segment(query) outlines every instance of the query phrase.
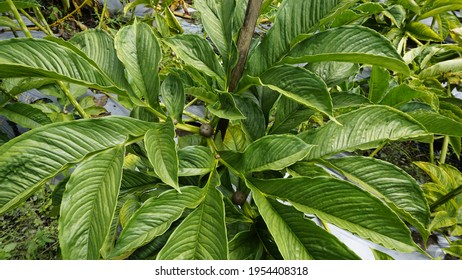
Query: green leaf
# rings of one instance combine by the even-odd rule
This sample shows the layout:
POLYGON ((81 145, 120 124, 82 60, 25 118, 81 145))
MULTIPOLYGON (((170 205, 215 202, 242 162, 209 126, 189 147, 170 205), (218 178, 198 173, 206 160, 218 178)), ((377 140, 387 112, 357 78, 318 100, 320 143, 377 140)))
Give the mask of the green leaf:
POLYGON ((158 184, 162 182, 157 178, 144 173, 131 170, 127 169, 124 169, 123 172, 120 194, 124 195, 133 191, 143 191, 147 189, 153 189, 158 184))
POLYGON ((61 252, 64 259, 100 259, 100 250, 109 231, 116 205, 122 176, 122 168, 124 159, 125 147, 121 145, 110 149, 103 151, 92 156, 80 164, 73 172, 66 186, 61 205, 59 224, 59 237, 61 252))
POLYGON ((373 66, 370 78, 369 85, 369 92, 368 96, 369 100, 373 103, 379 103, 379 102, 387 92, 389 85, 390 75, 389 71, 379 66, 373 66))
POLYGON ((419 110, 415 111, 406 113, 424 126, 428 132, 436 134, 448 135, 453 136, 462 137, 462 123, 461 123, 450 118, 431 111, 423 110, 419 110))
POLYGON ((359 185, 364 189, 382 200, 392 209, 409 223, 417 228, 426 240, 429 234, 427 229, 430 219, 430 210, 421 188, 414 178, 398 167, 387 162, 368 157, 347 156, 349 157, 328 159, 329 166, 333 167, 351 181, 359 185))
POLYGON ((414 0, 396 0, 397 3, 410 10, 417 14, 420 14, 420 7, 418 3, 414 0))
POLYGON ((178 150, 179 166, 179 171, 178 169, 179 176, 187 176, 204 175, 212 171, 215 164, 215 160, 213 155, 209 148, 201 146, 188 146, 178 150))
POLYGON ((119 94, 125 95, 126 92, 116 87, 111 79, 100 69, 96 63, 84 55, 83 52, 76 52, 77 48, 73 49, 67 45, 74 46, 68 43, 59 44, 48 40, 25 38, 15 38, 0 41, 0 78, 33 77, 47 78, 65 81, 119 94))
POLYGON ((236 4, 235 0, 222 1, 218 0, 200 0, 195 2, 195 6, 201 14, 201 21, 207 34, 215 45, 223 58, 224 68, 229 72, 234 63, 231 58, 236 55, 237 49, 233 41, 233 32, 232 28, 234 23, 234 12, 236 4))
POLYGON ((376 65, 407 75, 410 75, 410 70, 391 43, 387 39, 377 32, 362 26, 343 26, 318 33, 302 41, 294 47, 282 61, 282 63, 300 63, 326 61, 338 61, 376 65), (337 42, 335 45, 329 42, 337 42))
MULTIPOLYGON (((36 7, 40 7, 40 3, 39 3, 35 0, 14 0, 12 1, 17 9, 24 9, 36 7)), ((11 10, 6 0, 0 0, 0 13, 8 12, 12 11, 11 10)))
POLYGON ((299 103, 285 96, 281 96, 279 100, 276 105, 276 109, 274 115, 274 121, 268 134, 283 134, 289 132, 298 126, 303 122, 308 121, 315 111, 307 108, 299 103))
POLYGON ((462 70, 462 58, 454 58, 456 59, 447 60, 437 63, 425 69, 419 74, 419 78, 422 79, 433 77, 437 77, 449 72, 461 72, 462 70))
POLYGON ((443 249, 446 253, 456 257, 460 259, 462 259, 462 245, 460 244, 454 244, 456 245, 450 244, 452 245, 448 248, 445 248, 443 249))
POLYGON ((316 0, 312 1, 284 1, 279 8, 276 18, 272 27, 265 36, 254 52, 250 54, 247 64, 245 74, 253 76, 258 76, 283 58, 289 51, 293 43, 299 35, 311 33, 316 26, 322 19, 332 14, 343 6, 347 6, 357 1, 345 0, 316 0))
POLYGON ((124 72, 125 67, 118 58, 116 52, 114 45, 114 38, 107 32, 100 29, 93 29, 75 34, 69 41, 96 63, 104 73, 108 75, 120 88, 128 91, 130 87, 124 72))
MULTIPOLYGON (((18 26, 17 22, 13 20, 8 17, 4 16, 0 16, 0 26, 5 26, 11 28, 18 28, 18 26)), ((1 1, 0 4, 1 6, 1 1)))
POLYGON ((25 128, 29 128, 31 129, 39 127, 43 125, 50 124, 51 122, 49 118, 42 111, 31 106, 27 104, 19 103, 15 103, 11 104, 7 104, 2 108, 0 108, 0 114, 6 117, 10 120, 20 125, 25 128))
POLYGON ((170 74, 163 82, 161 86, 160 91, 162 98, 162 100, 166 107, 168 113, 171 118, 180 122, 182 121, 182 117, 185 100, 185 95, 182 82, 176 75, 170 74))
POLYGON ((332 87, 336 86, 349 79, 353 75, 357 74, 359 69, 357 64, 345 62, 327 61, 325 62, 310 63, 305 68, 316 74, 325 82, 328 87, 332 87))
POLYGON ((117 33, 115 40, 115 46, 118 57, 125 67, 125 73, 126 77, 138 99, 145 99, 150 106, 155 107, 159 104, 159 84, 158 69, 161 58, 161 48, 151 27, 145 23, 140 23, 136 22, 132 25, 123 27, 117 33))
POLYGON ((270 135, 261 138, 255 141, 247 147, 244 153, 237 153, 229 151, 220 152, 221 158, 238 171, 244 173, 257 172, 267 170, 280 170, 297 162, 304 158, 312 148, 312 146, 308 145, 299 138, 292 135, 270 135))
POLYGON ((462 9, 462 1, 458 0, 436 0, 434 1, 429 1, 430 7, 429 6, 427 11, 426 9, 423 14, 422 14, 416 19, 419 20, 424 19, 430 17, 450 11, 456 11, 462 9))
POLYGON ((169 119, 164 123, 160 123, 154 124, 154 128, 150 129, 146 134, 145 139, 145 146, 149 160, 154 168, 154 170, 157 175, 165 183, 179 191, 178 178, 178 158, 175 141, 174 142, 175 132, 175 128, 171 119, 169 119))
POLYGON ((288 202, 298 210, 308 214, 313 214, 325 221, 347 230, 388 248, 406 252, 416 251, 418 246, 413 243, 409 230, 396 214, 375 197, 348 182, 326 177, 309 178, 305 177, 297 177, 289 179, 281 179, 263 180, 251 179, 250 181, 253 186, 265 194, 288 202))
POLYGON ((121 229, 125 228, 128 222, 136 211, 140 208, 142 204, 136 196, 132 196, 125 201, 120 209, 119 214, 119 218, 120 226, 123 228, 121 229))
POLYGON ((27 132, 13 139, 0 147, 0 174, 4 174, 0 178, 0 216, 4 213, 26 199, 48 180, 70 166, 83 160, 90 154, 126 143, 131 136, 141 138, 152 125, 148 123, 125 117, 110 116, 110 117, 51 124, 27 132))
POLYGON ((424 23, 416 21, 412 22, 407 24, 406 27, 406 32, 410 33, 412 36, 420 40, 440 42, 444 40, 430 27, 424 23))
POLYGON ((323 80, 313 73, 305 69, 298 67, 287 65, 280 65, 272 68, 262 74, 260 78, 261 85, 266 86, 276 91, 297 102, 310 108, 324 113, 330 117, 332 117, 332 102, 326 85, 323 80))
POLYGON ((219 61, 210 44, 204 39, 196 35, 179 35, 163 40, 167 45, 172 48, 177 55, 187 64, 203 72, 207 75, 217 79, 223 86, 224 82, 223 78, 225 75, 224 70, 219 61))
POLYGON ((358 94, 353 94, 341 92, 339 93, 332 92, 331 95, 334 110, 343 109, 353 109, 357 107, 367 106, 368 105, 372 105, 372 103, 367 98, 362 95, 358 94))
POLYGON ((228 150, 240 152, 243 152, 245 149, 251 142, 247 137, 240 124, 236 125, 229 124, 224 138, 223 141, 224 148, 228 150))
POLYGON ((313 162, 308 162, 300 161, 302 162, 298 162, 293 165, 289 167, 288 173, 295 177, 301 177, 299 176, 308 177, 314 177, 325 176, 329 177, 332 176, 328 171, 318 164, 317 164, 313 162))
POLYGON ((264 249, 262 242, 258 238, 257 232, 252 231, 240 231, 229 243, 229 260, 257 260, 261 259, 264 249))
POLYGON ((246 119, 241 120, 242 127, 251 140, 256 140, 261 137, 265 135, 266 125, 266 121, 262 111, 261 106, 259 102, 252 93, 244 93, 233 97, 240 112, 242 112, 246 119))
POLYGON ((148 243, 156 237, 161 235, 167 231, 173 222, 180 218, 186 208, 195 208, 203 199, 205 195, 205 191, 197 187, 183 187, 180 194, 176 191, 172 190, 165 192, 158 197, 151 198, 145 201, 139 209, 135 212, 122 231, 109 258, 114 259, 122 259, 127 257, 138 248, 148 243))
POLYGON ((400 84, 402 85, 392 88, 389 92, 388 91, 380 102, 380 104, 389 106, 398 107, 416 98, 429 96, 427 92, 414 89, 405 84, 400 84))
POLYGON ((401 29, 403 26, 405 22, 407 14, 405 9, 403 6, 399 5, 394 5, 390 7, 385 11, 384 10, 384 15, 390 19, 393 23, 395 25, 399 28, 401 29))
POLYGON ((314 159, 336 154, 343 151, 351 151, 369 149, 376 147, 385 141, 405 140, 429 135, 425 128, 407 115, 397 110, 384 106, 367 106, 337 117, 337 121, 343 125, 340 125, 331 121, 317 130, 308 131, 300 134, 298 136, 306 142, 315 146, 308 154, 307 159, 314 159))
POLYGON ((219 100, 213 104, 209 105, 207 107, 211 113, 218 117, 227 119, 232 120, 236 120, 245 119, 245 117, 242 113, 237 107, 233 95, 227 92, 222 92, 219 96, 219 100))
POLYGON ((206 196, 201 205, 188 215, 172 234, 166 244, 157 256, 157 260, 223 260, 228 259, 228 242, 226 234, 225 217, 225 212, 222 194, 216 188, 220 183, 218 173, 214 170, 210 175, 209 180, 206 186, 206 196))
POLYGON ((377 250, 375 249, 371 249, 374 256, 375 260, 395 260, 392 257, 385 253, 377 250))
POLYGON ((283 205, 275 200, 265 198, 263 194, 256 190, 253 193, 253 197, 258 208, 271 234, 274 238, 280 252, 285 260, 330 259, 332 260, 361 259, 334 236, 319 227, 312 221, 304 217, 304 214, 296 210, 292 207, 283 205))

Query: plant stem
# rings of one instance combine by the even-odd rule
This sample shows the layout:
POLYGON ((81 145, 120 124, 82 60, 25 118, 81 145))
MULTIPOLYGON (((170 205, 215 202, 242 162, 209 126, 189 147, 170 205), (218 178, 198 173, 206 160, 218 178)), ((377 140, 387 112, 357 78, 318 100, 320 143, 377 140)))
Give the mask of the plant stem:
POLYGON ((189 117, 194 120, 198 121, 202 123, 206 123, 208 122, 207 120, 196 115, 188 111, 184 110, 183 113, 185 115, 189 117))
POLYGON ((35 7, 33 9, 36 16, 43 24, 47 30, 49 32, 44 32, 47 33, 49 35, 53 35, 53 33, 51 29, 43 15, 39 8, 35 7))
POLYGON ((26 25, 22 19, 17 9, 12 0, 6 0, 7 3, 15 18, 20 26, 26 37, 31 38, 32 38, 32 36, 26 25))
POLYGON ((104 18, 107 11, 107 4, 108 0, 105 0, 104 3, 102 13, 101 11, 100 21, 98 25, 98 29, 102 29, 104 24, 104 18))
POLYGON ((432 212, 439 206, 447 202, 451 199, 462 193, 462 185, 451 191, 445 195, 441 197, 435 202, 430 206, 430 208, 431 212, 432 212))
POLYGON ((258 18, 260 14, 260 10, 263 2, 263 0, 249 0, 242 28, 237 42, 238 54, 238 61, 231 74, 229 89, 229 92, 233 92, 242 76, 249 52, 253 36, 258 18))
POLYGON ((388 143, 386 142, 383 143, 372 152, 369 156, 369 157, 373 157, 388 143))
POLYGON ((183 110, 185 110, 192 105, 199 99, 197 97, 195 98, 190 102, 184 106, 183 110))
MULTIPOLYGON (((243 74, 244 69, 250 49, 252 39, 260 12, 263 0, 249 0, 247 7, 245 16, 242 28, 237 42, 238 54, 238 61, 231 73, 230 82, 228 89, 229 92, 234 92, 243 74)), ((229 119, 220 119, 217 126, 217 132, 220 131, 223 139, 224 138, 229 123, 229 119)))
POLYGON ((448 151, 449 141, 449 136, 446 135, 444 138, 443 142, 442 151, 441 149, 441 154, 439 162, 440 164, 444 164, 445 163, 448 151))
POLYGON ((74 97, 69 90, 64 84, 63 82, 59 81, 57 81, 57 83, 63 91, 65 94, 70 103, 74 106, 75 110, 84 118, 87 119, 91 118, 91 116, 87 114, 74 97))
POLYGON ((60 24, 69 18, 72 17, 75 13, 79 12, 82 7, 92 0, 85 0, 84 2, 73 11, 62 18, 55 21, 51 26, 54 26, 60 24))
POLYGON ((181 130, 197 134, 199 133, 199 127, 194 126, 186 124, 179 123, 175 125, 176 128, 181 130))
POLYGON ((23 9, 19 9, 20 12, 25 16, 35 25, 42 31, 48 35, 52 35, 50 34, 48 34, 48 32, 45 28, 44 26, 43 26, 36 20, 31 16, 23 9))
POLYGON ((429 151, 430 155, 429 155, 430 157, 430 161, 433 165, 435 163, 434 148, 434 142, 432 139, 432 141, 429 145, 430 153, 429 151))

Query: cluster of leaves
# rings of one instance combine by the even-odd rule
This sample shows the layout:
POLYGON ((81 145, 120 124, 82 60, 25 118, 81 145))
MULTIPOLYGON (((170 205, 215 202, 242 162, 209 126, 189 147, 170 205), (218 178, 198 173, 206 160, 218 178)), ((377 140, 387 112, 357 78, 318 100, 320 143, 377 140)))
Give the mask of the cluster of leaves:
MULTIPOLYGON (((59 208, 59 241, 63 259, 122 259, 126 258, 187 259, 359 259, 357 255, 329 231, 328 224, 332 224, 385 247, 403 252, 423 251, 412 239, 409 226, 414 227, 426 241, 432 230, 459 235, 461 226, 458 179, 447 182, 453 175, 443 163, 449 145, 460 155, 462 131, 462 105, 449 94, 460 67, 460 46, 456 44, 430 44, 460 29, 449 12, 460 8, 459 1, 375 1, 333 0, 281 1, 271 27, 264 37, 255 40, 249 54, 245 55, 253 36, 246 37, 244 16, 258 13, 265 2, 253 0, 195 0, 195 7, 200 13, 207 38, 183 33, 168 9, 155 15, 156 29, 140 20, 111 33, 98 29, 81 32, 70 40, 24 38, 0 41, 1 114, 31 130, 8 141, 0 142, 0 216, 18 206, 51 179, 64 172, 65 178, 53 191, 53 205, 59 208), (396 165, 373 157, 359 156, 352 152, 379 148, 393 141, 416 141, 432 145, 436 137, 444 137, 440 163, 417 163, 434 181, 421 187, 415 179, 396 165), (78 94, 88 88, 96 89, 119 101, 131 111, 130 117, 111 116, 95 118, 78 94), (18 93, 30 88, 41 88, 46 85, 55 88, 54 94, 62 103, 55 115, 32 104, 12 103, 18 93), (70 103, 82 120, 59 118, 70 103), (172 55, 172 50, 181 62, 165 66, 161 57, 172 55), (420 25, 420 19, 433 16, 438 27, 420 25), (190 109, 193 104, 203 104, 200 114, 190 109), (415 42, 419 47, 410 48, 408 42, 415 42), (362 75, 371 66, 370 77, 362 75)), ((457 256, 461 246, 456 241, 448 252, 457 256)))

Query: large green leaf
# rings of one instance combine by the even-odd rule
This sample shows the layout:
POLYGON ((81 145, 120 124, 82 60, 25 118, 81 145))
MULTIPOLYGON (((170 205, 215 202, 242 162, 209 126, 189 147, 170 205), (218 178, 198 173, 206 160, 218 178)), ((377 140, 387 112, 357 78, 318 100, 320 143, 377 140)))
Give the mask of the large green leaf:
POLYGON ((178 150, 179 166, 179 171, 178 169, 179 176, 187 176, 204 175, 212 171, 215 164, 215 160, 209 148, 201 146, 188 146, 178 150))
POLYGON ((168 230, 171 225, 175 220, 179 219, 186 208, 195 208, 203 199, 205 195, 205 191, 197 187, 183 187, 181 194, 176 191, 172 190, 166 192, 157 197, 151 198, 145 201, 139 209, 135 212, 122 231, 109 258, 116 259, 126 258, 138 248, 148 243, 156 237, 161 235, 168 230))
POLYGON ((27 104, 21 103, 14 103, 12 104, 8 104, 1 108, 0 109, 0 115, 6 116, 10 120, 20 125, 25 128, 30 128, 30 129, 39 127, 43 125, 50 124, 51 122, 49 118, 42 111, 27 104))
POLYGON ((126 94, 126 92, 116 87, 113 82, 99 67, 96 63, 86 56, 83 52, 79 52, 69 47, 65 46, 65 43, 61 44, 47 40, 26 38, 17 38, 13 39, 0 41, 0 78, 27 77, 35 77, 48 78, 71 82, 106 91, 109 91, 120 94, 126 94))
POLYGON ((419 20, 434 16, 443 13, 450 11, 454 11, 462 9, 462 1, 460 0, 436 0, 434 1, 429 1, 427 9, 419 16, 417 20, 419 20))
POLYGON ((342 92, 338 92, 338 93, 333 92, 331 95, 334 110, 342 109, 346 109, 349 110, 364 106, 371 105, 373 104, 369 101, 369 99, 362 95, 358 94, 354 94, 342 92))
POLYGON ((222 92, 219 96, 219 100, 212 104, 207 107, 211 113, 221 118, 232 120, 236 120, 245 119, 245 117, 236 105, 236 102, 233 95, 227 92, 222 92))
POLYGON ((324 113, 330 117, 332 117, 332 101, 325 83, 319 76, 303 68, 287 65, 282 65, 271 68, 260 76, 260 83, 280 93, 293 100, 310 108, 324 113))
POLYGON ((427 227, 430 219, 430 210, 421 188, 414 178, 398 167, 384 161, 368 157, 349 156, 348 157, 328 159, 329 165, 339 171, 350 180, 358 184, 367 191, 386 202, 395 212, 420 231, 423 236, 428 237, 427 227))
POLYGON ((403 104, 416 98, 425 97, 429 95, 427 92, 411 88, 411 87, 405 84, 402 84, 393 88, 385 94, 383 98, 379 103, 383 105, 393 106, 394 107, 398 107, 403 104))
POLYGON ((145 23, 140 23, 136 22, 132 25, 123 27, 118 32, 115 38, 115 46, 118 57, 125 67, 125 75, 134 92, 139 99, 146 99, 151 106, 156 107, 159 101, 159 84, 158 69, 161 56, 161 48, 151 27, 145 23))
POLYGON ((236 124, 238 125, 229 124, 225 136, 223 140, 223 146, 225 150, 237 151, 238 152, 243 152, 247 146, 251 143, 243 129, 241 124, 236 124))
POLYGON ((283 134, 289 132, 295 128, 303 122, 308 121, 311 116, 315 113, 315 111, 306 107, 295 101, 285 96, 281 96, 279 100, 276 104, 276 107, 274 115, 274 121, 268 134, 283 134))
POLYGON ((343 62, 329 61, 323 61, 325 62, 312 63, 308 64, 305 68, 321 77, 328 87, 333 87, 340 84, 348 79, 352 76, 358 73, 359 69, 358 65, 354 63, 343 62))
POLYGON ((137 137, 143 136, 150 127, 149 123, 125 117, 112 116, 104 118, 52 124, 32 130, 17 137, 0 147, 0 195, 0 215, 4 213, 27 198, 48 180, 71 165, 81 161, 91 154, 114 146, 126 143, 130 136, 137 137))
POLYGON ((244 93, 234 97, 236 105, 240 112, 242 112, 246 119, 241 120, 242 127, 251 140, 256 140, 260 138, 265 135, 266 126, 266 122, 265 117, 262 111, 260 103, 254 95, 249 93, 244 93))
POLYGON ((167 243, 159 253, 156 259, 163 260, 223 260, 228 259, 228 244, 226 232, 225 219, 225 212, 222 194, 216 188, 220 183, 218 172, 214 171, 210 175, 209 180, 206 186, 206 196, 200 206, 187 216, 170 237, 167 243))
POLYGON ((121 196, 133 191, 143 191, 147 189, 151 189, 155 188, 157 184, 161 183, 161 180, 156 177, 140 172, 134 171, 135 170, 124 169, 123 174, 120 192, 121 196))
POLYGON ((175 128, 171 119, 169 119, 164 123, 158 123, 146 133, 145 140, 145 146, 149 160, 154 168, 155 173, 161 178, 163 182, 171 186, 177 190, 179 190, 178 179, 178 157, 176 148, 176 144, 174 140, 175 134, 175 128))
POLYGON ((268 180, 250 179, 251 185, 267 195, 289 202, 298 210, 310 214, 314 214, 325 221, 357 234, 362 237, 370 240, 391 249, 407 252, 415 251, 418 247, 413 242, 408 228, 398 217, 394 212, 375 197, 351 183, 328 177, 318 177, 312 178, 302 177, 287 179, 276 179, 268 180))
POLYGON ((265 170, 279 170, 291 165, 302 159, 308 154, 312 147, 312 146, 305 143, 298 137, 291 135, 270 135, 259 139, 248 146, 244 152, 240 153, 229 151, 224 151, 220 152, 221 158, 235 169, 243 173, 264 171, 265 170))
POLYGON ((282 61, 288 63, 298 63, 328 61, 338 61, 369 64, 376 65, 409 75, 410 71, 408 67, 391 43, 387 39, 377 32, 362 26, 343 26, 318 33, 302 41, 294 47, 282 61), (336 42, 335 44, 330 42, 336 42))
MULTIPOLYGON (((335 12, 339 8, 350 4, 357 1, 347 0, 314 0, 312 1, 284 1, 279 8, 274 24, 262 41, 251 54, 248 60, 246 74, 253 76, 258 76, 283 58, 291 49, 291 45, 298 36, 312 32, 320 20, 335 12)), ((329 44, 335 41, 328 41, 329 46, 334 44, 329 44)))
POLYGON ((438 134, 462 137, 462 123, 459 122, 450 118, 434 112, 426 110, 419 110, 415 111, 406 113, 409 115, 420 123, 426 128, 428 132, 438 134))
POLYGON ((96 154, 90 157, 80 164, 73 172, 66 186, 61 205, 59 224, 59 237, 61 252, 64 259, 100 259, 100 250, 109 231, 117 201, 121 180, 125 149, 121 144, 115 147, 96 154))
POLYGON ((437 63, 425 69, 419 74, 419 78, 423 79, 425 78, 436 77, 440 76, 445 73, 452 72, 458 72, 462 71, 462 58, 454 58, 456 59, 447 60, 437 63))
POLYGON ((178 122, 182 122, 182 117, 185 100, 184 88, 182 83, 178 76, 171 74, 163 81, 161 86, 160 91, 162 98, 163 103, 164 103, 168 113, 170 117, 178 122))
POLYGON ((442 38, 429 26, 422 22, 416 21, 410 23, 406 25, 406 32, 410 33, 412 36, 420 40, 431 41, 441 42, 445 38, 442 38))
POLYGON ((240 231, 229 243, 229 260, 260 260, 263 253, 264 248, 262 242, 258 238, 257 232, 253 231, 240 231))
POLYGON ((331 121, 317 130, 308 131, 300 134, 300 138, 310 144, 315 145, 308 155, 307 159, 314 159, 331 155, 344 151, 353 151, 359 149, 370 149, 376 147, 385 141, 394 140, 404 140, 429 135, 424 127, 413 119, 401 112, 392 108, 384 106, 367 106, 337 117, 338 122, 343 125, 340 125, 331 121))
POLYGON ((116 52, 114 45, 114 38, 107 32, 101 29, 93 29, 75 34, 69 41, 70 42, 83 52, 99 66, 102 71, 106 74, 121 88, 126 90, 130 90, 130 86, 125 76, 124 70, 124 66, 118 58, 116 52))
POLYGON ((273 199, 268 199, 256 189, 253 193, 253 197, 258 208, 271 234, 274 238, 278 248, 285 260, 326 259, 338 260, 345 259, 358 259, 360 258, 334 236, 319 227, 312 221, 304 217, 304 214, 288 206, 282 204, 273 199))
POLYGON ((216 78, 219 82, 224 83, 223 77, 225 76, 224 70, 219 61, 210 44, 204 39, 196 35, 180 35, 174 37, 165 39, 164 42, 173 49, 178 56, 186 63, 212 77, 216 78))
POLYGON ((397 3, 410 10, 417 14, 420 14, 420 7, 415 0, 396 0, 397 3))
POLYGON ((387 69, 376 65, 372 67, 372 69, 369 84, 369 89, 368 96, 369 100, 373 103, 379 103, 379 102, 387 92, 389 85, 390 78, 390 74, 387 69))
POLYGON ((237 50, 233 40, 233 32, 232 28, 234 23, 234 12, 236 4, 235 0, 222 1, 220 0, 199 0, 195 2, 195 6, 201 14, 201 21, 207 34, 218 49, 223 58, 224 65, 225 69, 229 71, 233 65, 232 57, 234 56, 237 50))

